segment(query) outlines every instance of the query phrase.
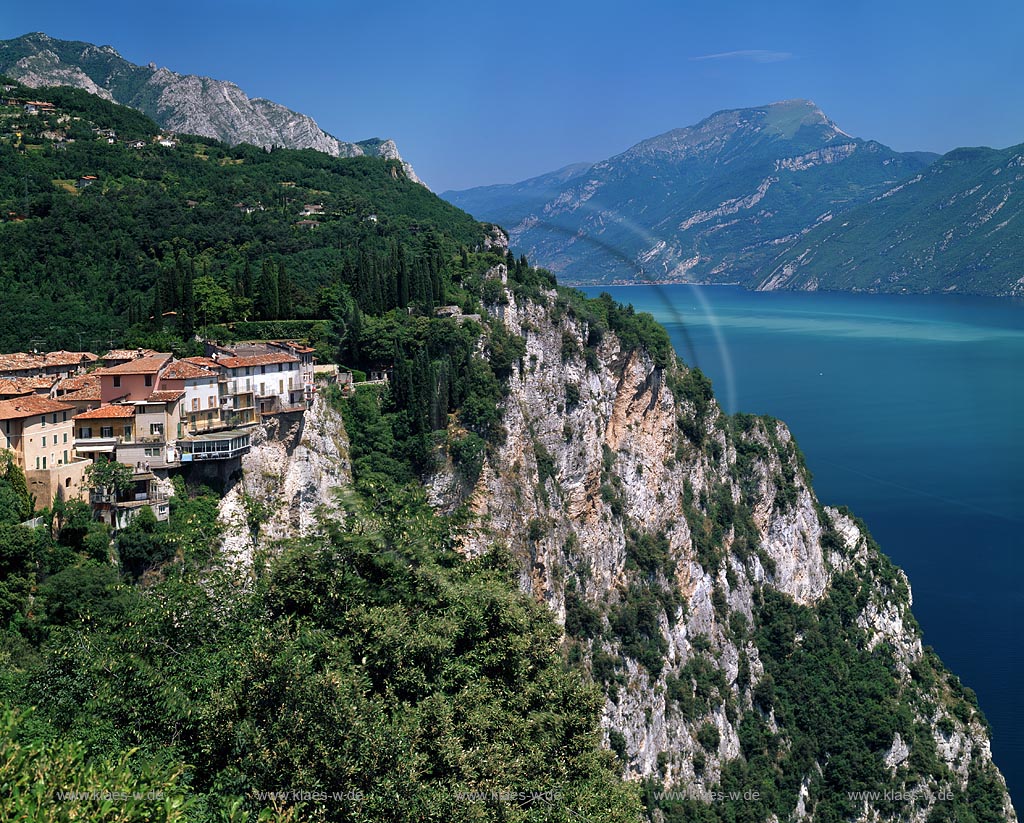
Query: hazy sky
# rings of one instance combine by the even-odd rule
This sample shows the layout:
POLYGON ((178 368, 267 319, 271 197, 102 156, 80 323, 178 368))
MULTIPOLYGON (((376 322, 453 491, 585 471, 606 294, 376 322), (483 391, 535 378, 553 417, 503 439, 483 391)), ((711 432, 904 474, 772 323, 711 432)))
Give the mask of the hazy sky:
POLYGON ((1020 0, 841 2, 687 2, 532 2, 358 2, 307 0, 303 3, 229 0, 199 4, 64 0, 37 3, 12 1, 0 16, 0 40, 39 30, 56 37, 113 45, 126 59, 235 81, 251 96, 264 96, 314 117, 324 129, 345 140, 392 136, 423 179, 435 190, 518 180, 577 161, 604 159, 653 134, 694 123, 714 111, 800 97, 813 99, 847 132, 905 150, 945 151, 960 145, 1006 146, 1024 142, 1024 4, 1020 0))

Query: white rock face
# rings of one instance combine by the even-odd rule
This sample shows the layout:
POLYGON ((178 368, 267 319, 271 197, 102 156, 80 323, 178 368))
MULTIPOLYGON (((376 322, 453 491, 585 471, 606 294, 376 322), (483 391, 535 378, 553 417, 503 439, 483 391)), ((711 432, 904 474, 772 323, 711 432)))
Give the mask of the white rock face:
POLYGON ((351 470, 348 453, 348 441, 340 415, 328 407, 318 395, 310 407, 302 416, 291 415, 273 418, 255 431, 252 450, 242 458, 242 476, 221 500, 220 519, 225 526, 223 550, 245 567, 251 563, 253 551, 278 540, 308 535, 316 531, 320 514, 330 515, 339 511, 335 490, 351 484, 351 470))
MULTIPOLYGON (((761 425, 749 435, 766 456, 756 462, 752 514, 761 553, 744 565, 732 554, 714 574, 702 565, 685 513, 688 499, 699 501, 724 487, 737 503, 744 497, 734 470, 737 454, 722 430, 723 420, 713 402, 704 424, 706 447, 697 450, 680 436, 678 418, 693 417, 691 404, 674 397, 666 376, 646 355, 623 352, 615 335, 607 332, 596 349, 597 361, 589 366, 582 354, 590 331, 568 312, 518 300, 507 291, 507 304, 488 309, 526 342, 526 355, 512 374, 503 420, 507 435, 487 461, 468 502, 477 519, 461 548, 467 556, 477 556, 500 542, 520 559, 520 585, 565 620, 567 580, 594 605, 621 603, 634 573, 627 564, 629 529, 666 536, 674 579, 687 606, 659 622, 666 649, 663 670, 655 677, 628 655, 616 697, 605 700, 602 725, 623 735, 627 749, 626 773, 635 778, 657 776, 667 785, 712 786, 724 762, 740 754, 736 719, 728 717, 720 703, 703 716, 687 720, 666 700, 667 678, 706 648, 743 712, 752 706, 752 686, 764 675, 757 649, 749 640, 737 643, 723 614, 733 611, 752 619, 755 586, 767 585, 810 607, 828 595, 835 575, 868 568, 874 552, 855 521, 836 510, 823 508, 820 520, 815 495, 796 466, 791 435, 783 424, 761 425), (710 722, 719 732, 719 750, 707 753, 703 774, 694 773, 697 729, 710 722), (792 474, 792 504, 780 507, 775 498, 787 468, 792 474), (746 658, 750 685, 738 686, 741 653, 746 658), (825 549, 823 522, 838 536, 825 549)), ((904 683, 924 652, 910 609, 909 587, 902 572, 895 571, 892 585, 875 580, 871 596, 856 619, 871 649, 887 642, 896 652, 898 675, 904 683)), ((956 733, 936 744, 938 753, 964 786, 972 756, 991 763, 986 732, 975 720, 966 726, 955 719, 956 733)), ((448 509, 465 496, 448 467, 431 479, 433 501, 448 509)), ((886 761, 898 765, 909 757, 909 743, 896 738, 886 761)), ((805 788, 795 818, 814 820, 805 788)), ((869 808, 870 820, 889 820, 869 808)), ((1016 820, 1007 796, 1007 820, 1016 820)), ((919 720, 937 727, 939 716, 919 720)))

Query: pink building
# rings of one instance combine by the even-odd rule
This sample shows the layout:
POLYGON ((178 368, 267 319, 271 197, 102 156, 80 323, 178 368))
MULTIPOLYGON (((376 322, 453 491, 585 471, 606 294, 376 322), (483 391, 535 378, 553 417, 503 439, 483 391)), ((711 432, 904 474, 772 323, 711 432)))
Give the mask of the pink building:
POLYGON ((95 373, 100 375, 101 383, 101 398, 104 405, 117 401, 144 401, 155 391, 159 390, 160 372, 171 359, 171 354, 158 353, 123 363, 119 365, 99 370, 95 373))

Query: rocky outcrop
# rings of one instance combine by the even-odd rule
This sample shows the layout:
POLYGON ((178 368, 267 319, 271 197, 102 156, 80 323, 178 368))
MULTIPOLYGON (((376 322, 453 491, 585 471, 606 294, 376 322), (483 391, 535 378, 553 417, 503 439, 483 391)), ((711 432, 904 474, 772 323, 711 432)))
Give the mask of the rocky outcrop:
MULTIPOLYGON (((975 712, 951 710, 958 701, 941 679, 925 689, 914 679, 926 662, 905 576, 891 567, 851 515, 818 504, 788 429, 771 419, 729 420, 710 398, 704 403, 684 366, 659 369, 643 350, 625 351, 611 332, 585 355, 590 331, 552 291, 545 302, 521 302, 508 290, 507 303, 490 306, 510 331, 525 338, 526 354, 513 374, 504 410, 505 440, 491 451, 467 503, 476 518, 461 547, 466 556, 477 556, 503 544, 519 559, 520 585, 548 606, 577 636, 567 637, 570 653, 585 660, 606 692, 602 724, 625 750, 625 771, 630 776, 703 791, 716 784, 726 763, 740 755, 739 720, 755 708, 754 693, 765 671, 752 628, 765 590, 780 592, 811 610, 826 602, 839 578, 867 581, 856 618, 865 651, 883 647, 893 660, 894 681, 913 707, 915 721, 930 729, 948 788, 964 791, 973 768, 992 768, 987 732, 975 712), (703 660, 719 671, 725 695, 687 716, 668 697, 675 679, 703 660), (653 660, 629 648, 618 622, 636 604, 641 585, 663 599, 649 648, 657 651, 653 660), (597 671, 602 653, 606 667, 610 655, 618 660, 613 677, 597 671), (580 631, 581 614, 601 623, 580 631), (717 546, 707 540, 708 533, 721 536, 717 546), (665 555, 652 561, 652 546, 665 555)), ((885 759, 910 793, 925 798, 908 818, 866 804, 864 820, 926 820, 942 790, 899 769, 917 744, 896 736, 885 759)), ((466 496, 447 466, 430 481, 434 500, 440 508, 452 508, 466 496), (443 500, 447 489, 461 498, 443 500)), ((813 821, 813 799, 805 792, 814 775, 807 773, 796 816, 813 821)), ((1006 821, 1016 819, 1000 776, 1006 821)))
POLYGON ((341 416, 316 395, 311 407, 302 414, 279 415, 264 421, 254 432, 251 451, 243 457, 241 476, 222 498, 219 517, 224 527, 223 551, 241 564, 249 566, 254 552, 277 541, 316 533, 321 515, 336 514, 340 509, 335 490, 351 484, 348 442, 341 416))
POLYGON ((185 75, 151 64, 142 67, 123 59, 113 47, 61 40, 37 33, 0 43, 0 71, 29 86, 70 85, 143 112, 166 130, 215 138, 232 145, 247 143, 265 148, 278 147, 315 150, 340 157, 373 156, 401 162, 408 178, 420 182, 411 166, 402 159, 393 140, 374 139, 348 143, 327 133, 310 117, 264 98, 250 98, 235 83, 194 75, 185 75))

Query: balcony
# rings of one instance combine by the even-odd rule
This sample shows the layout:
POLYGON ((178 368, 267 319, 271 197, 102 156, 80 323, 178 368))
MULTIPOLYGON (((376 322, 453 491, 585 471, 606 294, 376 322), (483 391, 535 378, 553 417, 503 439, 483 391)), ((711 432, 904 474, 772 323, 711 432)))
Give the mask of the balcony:
POLYGON ((75 450, 80 452, 101 453, 112 453, 120 443, 124 442, 124 438, 115 436, 109 437, 88 437, 84 438, 76 437, 74 440, 74 446, 75 450))
POLYGON ((188 439, 179 440, 178 445, 181 452, 181 459, 182 463, 230 459, 242 456, 250 450, 250 433, 236 430, 230 430, 222 432, 201 435, 188 439))

